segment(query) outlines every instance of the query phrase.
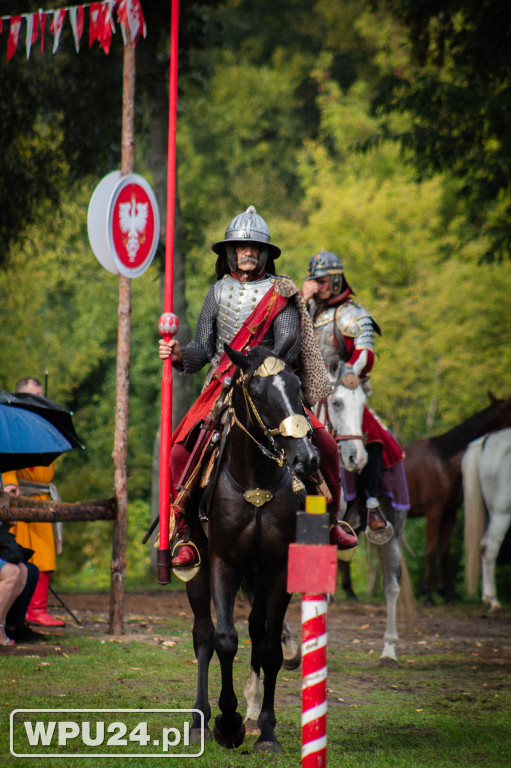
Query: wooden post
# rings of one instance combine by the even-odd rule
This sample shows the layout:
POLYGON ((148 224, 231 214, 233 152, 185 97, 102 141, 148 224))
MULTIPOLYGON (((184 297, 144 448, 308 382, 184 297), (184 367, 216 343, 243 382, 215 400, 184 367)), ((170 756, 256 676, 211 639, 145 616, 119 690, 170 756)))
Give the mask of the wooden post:
MULTIPOLYGON (((119 635, 123 633, 124 588, 126 571, 126 545, 128 500, 127 479, 127 460, 129 397, 130 340, 131 328, 131 279, 120 274, 119 282, 117 368, 116 381, 116 401, 114 451, 114 490, 117 501, 117 513, 114 524, 111 570, 110 613, 109 634, 119 635)), ((134 167, 135 49, 129 39, 124 47, 123 70, 122 154, 121 163, 121 172, 123 176, 133 172, 134 167)))

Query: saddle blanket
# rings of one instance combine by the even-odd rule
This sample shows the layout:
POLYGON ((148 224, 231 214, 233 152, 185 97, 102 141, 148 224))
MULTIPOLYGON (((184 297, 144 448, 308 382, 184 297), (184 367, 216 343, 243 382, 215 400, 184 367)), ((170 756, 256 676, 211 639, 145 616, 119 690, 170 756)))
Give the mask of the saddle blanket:
MULTIPOLYGON (((407 511, 410 507, 409 495, 404 468, 404 462, 402 461, 387 469, 383 469, 381 481, 380 495, 389 498, 393 508, 402 511, 407 511)), ((346 501, 352 501, 358 496, 358 475, 356 472, 348 471, 341 467, 341 480, 346 501)))

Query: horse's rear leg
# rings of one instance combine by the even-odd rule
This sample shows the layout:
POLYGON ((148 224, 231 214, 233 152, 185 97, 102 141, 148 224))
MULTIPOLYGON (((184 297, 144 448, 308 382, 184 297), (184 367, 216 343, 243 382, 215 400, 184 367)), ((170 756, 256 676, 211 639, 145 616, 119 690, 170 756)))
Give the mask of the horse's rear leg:
POLYGON ((397 603, 400 592, 400 543, 396 535, 388 543, 376 549, 380 557, 387 608, 387 616, 383 649, 380 658, 381 662, 386 663, 397 664, 397 659, 395 647, 398 640, 397 625, 397 603))
MULTIPOLYGON (((195 578, 187 583, 187 591, 188 599, 194 615, 193 632, 193 640, 194 650, 198 663, 196 700, 193 708, 199 710, 204 714, 204 739, 212 738, 208 725, 211 715, 211 709, 208 698, 208 680, 209 666, 213 653, 213 641, 214 627, 211 616, 209 575, 205 565, 195 578)), ((201 729, 202 723, 199 715, 194 712, 190 736, 192 742, 200 742, 202 736, 201 729)))
POLYGON ((497 598, 495 574, 495 566, 497 557, 501 546, 509 526, 509 517, 494 509, 491 516, 489 525, 481 542, 482 582, 483 592, 482 597, 483 601, 490 611, 495 611, 501 609, 501 604, 497 598))

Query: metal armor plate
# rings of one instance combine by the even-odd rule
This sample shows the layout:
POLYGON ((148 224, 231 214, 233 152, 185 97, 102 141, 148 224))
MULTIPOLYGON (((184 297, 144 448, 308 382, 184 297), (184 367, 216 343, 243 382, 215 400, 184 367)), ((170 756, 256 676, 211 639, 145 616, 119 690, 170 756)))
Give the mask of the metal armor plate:
POLYGON ((276 281, 275 276, 269 275, 260 280, 249 282, 241 282, 230 275, 226 275, 216 283, 214 289, 216 301, 218 305, 217 324, 217 344, 215 361, 223 351, 223 343, 230 343, 242 325, 276 281))

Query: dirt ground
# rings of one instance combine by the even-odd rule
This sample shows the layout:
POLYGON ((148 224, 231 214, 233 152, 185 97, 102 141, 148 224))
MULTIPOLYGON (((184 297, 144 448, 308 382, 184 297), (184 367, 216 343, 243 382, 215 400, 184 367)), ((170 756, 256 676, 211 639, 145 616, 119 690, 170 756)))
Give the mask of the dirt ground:
MULTIPOLYGON (((427 607, 416 605, 412 622, 408 627, 403 617, 398 620, 399 641, 397 651, 399 657, 415 658, 429 654, 454 652, 474 656, 498 658, 500 663, 511 664, 511 610, 505 609, 489 614, 483 605, 468 605, 427 607)), ((351 603, 338 598, 329 605, 327 617, 329 648, 341 647, 380 655, 386 617, 385 604, 351 603)), ((125 637, 145 634, 150 641, 158 623, 163 618, 178 616, 193 618, 184 592, 169 589, 169 591, 149 591, 125 594, 124 603, 125 637)), ((95 594, 60 594, 60 597, 81 622, 85 630, 107 633, 109 612, 109 593, 95 594)), ((300 620, 301 606, 299 597, 294 596, 288 611, 288 620, 295 637, 300 638, 300 620)), ((67 628, 58 632, 64 636, 82 631, 52 597, 52 613, 68 620, 67 628)), ((248 617, 248 607, 244 601, 236 600, 235 621, 243 625, 248 617)))

